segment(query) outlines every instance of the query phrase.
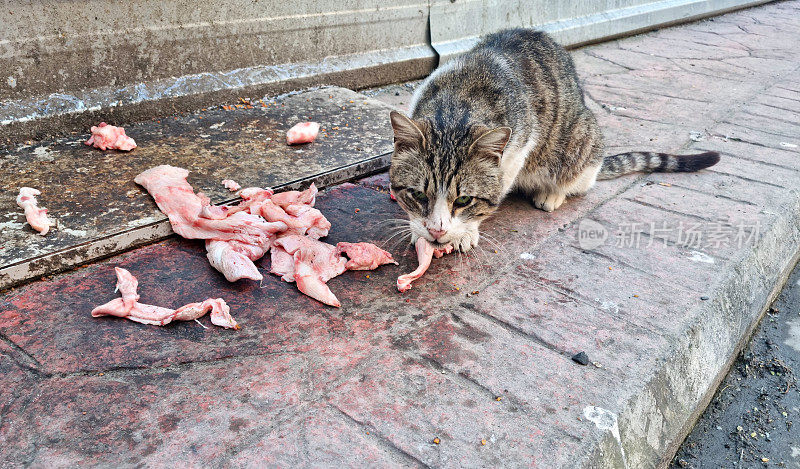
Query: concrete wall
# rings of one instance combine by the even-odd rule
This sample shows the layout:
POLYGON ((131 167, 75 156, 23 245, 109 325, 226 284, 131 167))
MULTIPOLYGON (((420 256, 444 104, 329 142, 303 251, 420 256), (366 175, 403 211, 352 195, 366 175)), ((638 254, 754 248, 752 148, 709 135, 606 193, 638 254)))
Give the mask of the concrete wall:
POLYGON ((766 1, 716 0, 598 0, 583 1, 521 0, 506 1, 501 0, 434 0, 430 16, 432 45, 444 61, 469 49, 482 35, 509 27, 532 27, 549 32, 562 44, 571 47, 676 23, 689 21, 707 16, 761 3, 766 1))
POLYGON ((740 0, 598 0, 576 1, 530 0, 404 0, 397 2, 366 0, 280 2, 269 0, 88 0, 33 0, 26 2, 4 0, 0 9, 0 139, 18 140, 80 129, 97 119, 125 121, 189 110, 242 96, 256 96, 324 83, 359 88, 423 77, 438 63, 439 54, 446 58, 465 50, 482 34, 508 26, 539 26, 551 31, 568 46, 724 11, 760 2, 740 0))
POLYGON ((223 71, 263 65, 289 64, 321 61, 326 57, 389 49, 398 50, 427 46, 428 3, 415 0, 385 2, 377 0, 303 1, 229 0, 222 1, 164 0, 104 0, 72 1, 34 0, 30 2, 6 1, 0 12, 0 71, 0 99, 19 98, 41 93, 62 92, 112 85, 121 85, 213 71, 223 71))

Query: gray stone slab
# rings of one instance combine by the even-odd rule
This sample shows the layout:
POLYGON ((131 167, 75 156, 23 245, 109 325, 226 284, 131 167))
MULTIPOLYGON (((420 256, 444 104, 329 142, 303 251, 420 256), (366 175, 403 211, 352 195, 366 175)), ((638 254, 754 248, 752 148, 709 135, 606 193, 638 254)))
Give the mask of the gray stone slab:
POLYGON ((190 172, 189 181, 196 190, 206 193, 216 204, 235 199, 219 182, 230 177, 245 186, 291 188, 308 185, 312 181, 325 186, 382 169, 388 165, 392 143, 388 114, 390 106, 346 89, 323 88, 262 103, 242 104, 230 110, 220 108, 183 116, 143 122, 126 127, 127 133, 137 141, 138 148, 131 152, 101 151, 83 145, 89 134, 8 149, 0 163, 0 289, 43 274, 49 274, 167 236, 171 233, 168 223, 148 194, 132 181, 136 174, 155 165, 168 164, 187 168, 190 172), (39 202, 57 222, 57 227, 45 236, 38 235, 28 226, 15 200, 20 186, 34 187, 42 191, 39 202), (301 120, 315 120, 325 129, 313 144, 288 147, 285 142, 285 130, 301 120))

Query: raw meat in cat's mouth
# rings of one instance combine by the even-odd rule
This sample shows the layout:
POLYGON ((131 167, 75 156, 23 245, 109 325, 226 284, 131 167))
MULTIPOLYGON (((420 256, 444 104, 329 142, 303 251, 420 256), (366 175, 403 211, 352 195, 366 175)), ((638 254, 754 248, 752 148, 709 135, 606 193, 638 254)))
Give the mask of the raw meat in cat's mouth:
POLYGON ((422 277, 429 267, 433 257, 439 258, 446 254, 450 254, 453 250, 453 245, 447 245, 442 248, 437 248, 424 238, 420 237, 416 242, 415 245, 419 266, 412 272, 408 274, 402 275, 397 279, 397 288, 402 293, 412 288, 412 282, 422 277))

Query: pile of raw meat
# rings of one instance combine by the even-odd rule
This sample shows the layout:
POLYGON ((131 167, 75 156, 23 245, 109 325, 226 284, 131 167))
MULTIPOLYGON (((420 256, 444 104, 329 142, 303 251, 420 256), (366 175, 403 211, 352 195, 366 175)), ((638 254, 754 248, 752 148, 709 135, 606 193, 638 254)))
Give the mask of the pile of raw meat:
POLYGON ((287 282, 295 282, 301 292, 328 305, 340 307, 340 302, 327 286, 327 281, 347 270, 372 270, 383 264, 396 263, 389 253, 369 243, 339 243, 336 247, 318 240, 328 234, 331 225, 321 212, 314 207, 317 191, 313 184, 305 191, 289 191, 275 194, 272 190, 253 187, 242 189, 239 193, 243 200, 236 206, 212 206, 208 197, 201 193, 196 194, 187 181, 188 170, 167 165, 161 165, 142 172, 134 181, 143 186, 153 197, 160 210, 168 216, 174 232, 185 238, 206 240, 207 256, 211 265, 232 282, 245 278, 260 281, 263 277, 254 262, 271 250, 271 273, 278 275, 287 282))

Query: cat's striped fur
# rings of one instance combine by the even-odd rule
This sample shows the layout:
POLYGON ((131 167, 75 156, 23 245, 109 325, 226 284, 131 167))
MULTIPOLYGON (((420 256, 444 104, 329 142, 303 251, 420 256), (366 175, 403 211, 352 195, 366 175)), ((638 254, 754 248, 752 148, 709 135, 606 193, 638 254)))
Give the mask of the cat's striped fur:
POLYGON ((693 156, 638 152, 602 157, 602 134, 594 116, 585 105, 582 90, 569 54, 544 33, 526 29, 512 29, 489 35, 469 52, 437 69, 416 90, 411 106, 411 119, 394 111, 391 116, 395 137, 395 150, 390 171, 392 189, 400 204, 409 213, 414 242, 420 235, 437 245, 450 244, 465 251, 477 244, 479 223, 492 213, 510 191, 517 190, 530 195, 535 206, 549 212, 558 208, 566 197, 583 194, 592 187, 596 179, 606 179, 636 171, 695 171, 715 164, 719 157, 711 152, 693 156))

